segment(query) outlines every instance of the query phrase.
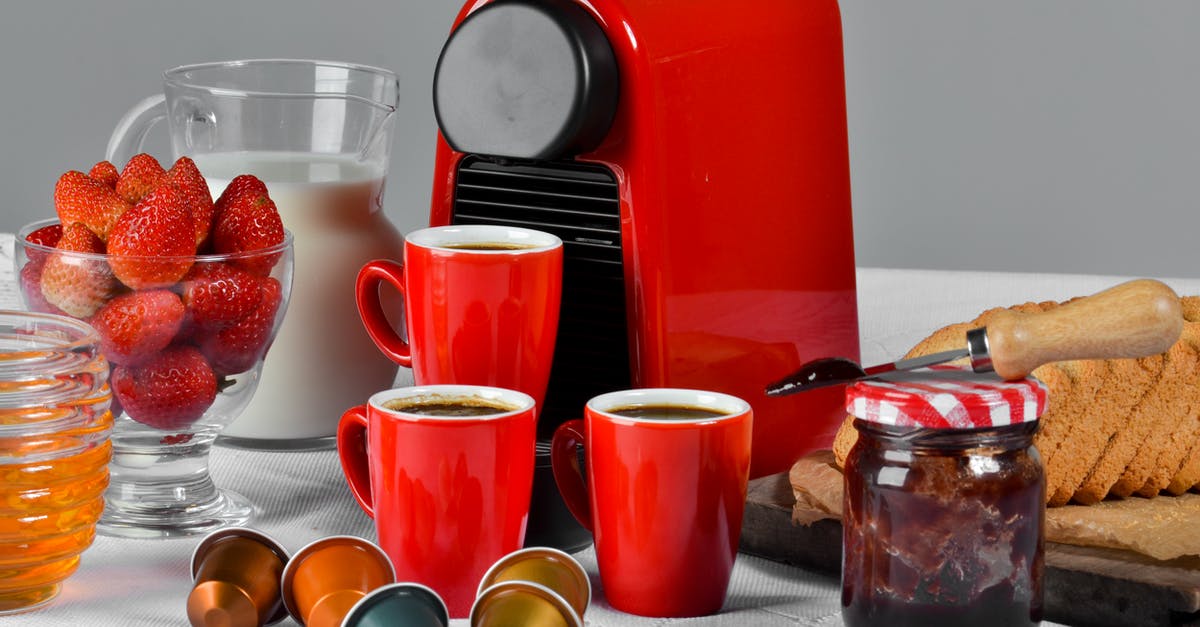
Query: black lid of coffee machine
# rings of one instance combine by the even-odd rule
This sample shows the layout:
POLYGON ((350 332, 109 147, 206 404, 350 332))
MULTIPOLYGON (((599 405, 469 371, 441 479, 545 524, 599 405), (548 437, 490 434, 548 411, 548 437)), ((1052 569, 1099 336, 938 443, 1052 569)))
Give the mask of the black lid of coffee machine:
POLYGON ((497 0, 473 12, 454 30, 441 53, 434 78, 434 107, 440 129, 450 146, 461 152, 529 159, 556 159, 574 156, 594 149, 606 135, 617 107, 618 75, 614 53, 601 27, 583 7, 570 0, 497 0))

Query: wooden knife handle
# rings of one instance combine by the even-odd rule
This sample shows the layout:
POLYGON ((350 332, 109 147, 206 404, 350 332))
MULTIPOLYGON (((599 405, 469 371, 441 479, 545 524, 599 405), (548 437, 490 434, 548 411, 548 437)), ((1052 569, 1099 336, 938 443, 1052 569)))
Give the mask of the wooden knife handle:
POLYGON ((988 346, 995 371, 1005 379, 1023 378, 1040 365, 1055 361, 1082 359, 1138 358, 1166 352, 1178 339, 1184 324, 1179 297, 1167 285, 1151 279, 1138 279, 1118 285, 1088 297, 1077 299, 1045 312, 1029 313, 1002 311, 987 325, 988 346))

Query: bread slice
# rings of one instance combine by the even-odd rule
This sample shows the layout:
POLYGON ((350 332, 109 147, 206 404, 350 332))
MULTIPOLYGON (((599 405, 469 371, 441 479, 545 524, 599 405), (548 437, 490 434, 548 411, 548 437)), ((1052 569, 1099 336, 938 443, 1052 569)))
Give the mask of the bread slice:
POLYGON ((1087 414, 1072 417, 1076 424, 1069 435, 1072 454, 1061 482, 1048 500, 1048 505, 1055 506, 1067 504, 1082 486, 1084 481, 1098 463, 1111 440, 1127 425, 1131 412, 1142 400, 1161 375, 1164 361, 1161 355, 1146 358, 1105 360, 1108 369, 1104 376, 1104 383, 1098 391, 1092 406, 1087 414))
POLYGON ((1148 416, 1154 423, 1142 438, 1141 443, 1119 480, 1111 488, 1110 495, 1126 498, 1136 493, 1148 497, 1156 496, 1170 481, 1166 468, 1156 474, 1160 464, 1178 469, 1187 450, 1184 442, 1196 441, 1194 429, 1188 428, 1189 419, 1194 422, 1200 407, 1200 385, 1187 385, 1200 370, 1200 324, 1185 321, 1181 339, 1167 352, 1167 364, 1162 381, 1167 383, 1165 388, 1174 401, 1160 408, 1158 414, 1148 416))
MULTIPOLYGON (((1194 375, 1182 387, 1184 393, 1194 399, 1189 411, 1179 418, 1178 423, 1164 440, 1156 456, 1151 473, 1143 486, 1135 492, 1140 496, 1153 497, 1171 485, 1172 481, 1187 463, 1193 448, 1200 440, 1200 380, 1194 375)), ((1180 299, 1185 320, 1181 341, 1189 345, 1200 355, 1200 297, 1188 296, 1180 299)), ((1180 476, 1173 493, 1177 494, 1187 490, 1182 484, 1185 478, 1180 476)))
POLYGON ((1098 360, 1076 360, 1043 365, 1034 371, 1033 375, 1045 384, 1049 391, 1047 408, 1039 419, 1040 427, 1033 441, 1042 459, 1047 483, 1047 497, 1053 496, 1067 474, 1067 468, 1075 459, 1070 445, 1072 431, 1079 425, 1071 416, 1088 416, 1108 365, 1098 360))
POLYGON ((1200 480, 1200 441, 1193 443, 1187 458, 1180 469, 1171 480, 1165 490, 1171 494, 1178 496, 1195 487, 1200 480))
MULTIPOLYGON (((1103 500, 1131 466, 1141 449, 1157 449, 1160 440, 1151 440, 1150 436, 1163 428, 1165 424, 1177 422, 1179 416, 1186 415, 1190 408, 1190 402, 1182 392, 1180 382, 1196 372, 1197 361, 1195 351, 1185 343, 1177 341, 1162 358, 1162 372, 1150 380, 1149 390, 1137 405, 1120 421, 1095 465, 1073 495, 1073 500, 1082 504, 1092 504, 1103 500)), ((1135 476, 1125 483, 1117 494, 1126 496, 1146 482, 1144 475, 1139 481, 1135 476)))

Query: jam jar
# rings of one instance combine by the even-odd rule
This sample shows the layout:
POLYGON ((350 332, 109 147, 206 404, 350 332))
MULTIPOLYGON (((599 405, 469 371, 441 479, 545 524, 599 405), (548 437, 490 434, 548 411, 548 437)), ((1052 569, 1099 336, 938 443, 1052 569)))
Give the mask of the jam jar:
POLYGON ((887 626, 968 625, 972 627, 1037 625, 1042 617, 1045 479, 1033 438, 1047 401, 1046 387, 1033 378, 1007 382, 994 375, 949 368, 890 374, 878 380, 861 381, 847 388, 847 409, 854 416, 858 439, 846 458, 844 476, 842 614, 848 627, 887 626))

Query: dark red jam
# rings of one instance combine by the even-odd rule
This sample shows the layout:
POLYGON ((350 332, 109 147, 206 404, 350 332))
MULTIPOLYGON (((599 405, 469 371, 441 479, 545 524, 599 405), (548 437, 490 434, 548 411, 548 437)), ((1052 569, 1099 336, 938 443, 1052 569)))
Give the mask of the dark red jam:
POLYGON ((848 627, 960 625, 971 627, 1012 627, 1038 624, 1042 617, 1043 542, 1045 483, 1040 459, 1032 441, 1038 422, 968 430, 895 427, 856 420, 859 436, 845 463, 842 612, 848 627))

